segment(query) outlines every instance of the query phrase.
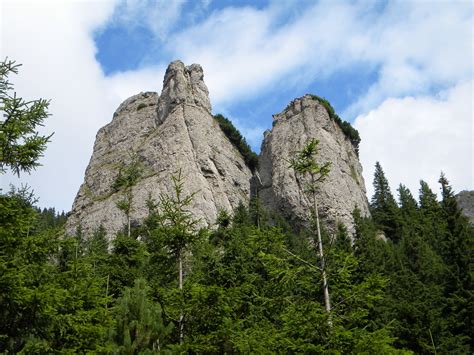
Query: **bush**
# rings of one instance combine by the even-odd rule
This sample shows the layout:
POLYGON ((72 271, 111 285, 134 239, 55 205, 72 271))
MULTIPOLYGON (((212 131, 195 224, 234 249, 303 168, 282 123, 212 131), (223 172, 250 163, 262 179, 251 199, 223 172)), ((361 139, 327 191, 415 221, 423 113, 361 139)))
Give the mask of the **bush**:
POLYGON ((256 153, 252 151, 252 150, 246 141, 232 123, 232 122, 221 114, 218 114, 213 117, 218 123, 221 129, 230 141, 236 148, 241 154, 243 158, 245 163, 252 172, 254 172, 258 165, 258 157, 256 153))
POLYGON ((338 125, 346 136, 351 142, 354 147, 358 156, 359 148, 359 144, 361 140, 359 133, 356 129, 352 127, 350 123, 346 121, 344 121, 336 114, 334 109, 331 105, 327 99, 314 95, 310 95, 312 99, 316 100, 324 106, 328 113, 331 119, 333 119, 338 125))

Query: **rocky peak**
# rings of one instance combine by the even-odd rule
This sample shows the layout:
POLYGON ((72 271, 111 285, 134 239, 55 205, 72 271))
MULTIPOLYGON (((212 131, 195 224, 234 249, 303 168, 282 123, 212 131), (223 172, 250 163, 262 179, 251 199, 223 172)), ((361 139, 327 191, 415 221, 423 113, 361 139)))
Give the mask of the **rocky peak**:
POLYGON ((79 225, 89 235, 101 225, 106 229, 110 238, 128 222, 141 223, 147 215, 146 201, 151 198, 158 201, 162 194, 173 194, 172 175, 180 170, 185 179, 185 194, 196 193, 190 212, 205 225, 213 225, 220 210, 232 211, 242 202, 248 205, 251 193, 258 193, 263 205, 279 213, 297 226, 307 226, 310 206, 303 190, 305 182, 298 179, 288 165, 288 160, 312 138, 320 140, 318 160, 332 163, 330 174, 320 188, 318 199, 320 214, 330 228, 341 222, 353 233, 352 211, 358 206, 364 216, 369 213, 362 172, 353 138, 358 136, 349 125, 341 121, 327 101, 312 95, 306 95, 291 102, 282 113, 274 115, 273 128, 265 133, 257 174, 253 175, 239 150, 232 144, 211 113, 211 106, 201 66, 194 64, 186 67, 181 61, 174 61, 167 68, 161 95, 151 92, 138 94, 124 101, 114 114, 112 121, 97 132, 93 154, 85 173, 84 181, 76 197, 67 225, 68 233, 73 234, 79 225), (136 184, 128 192, 116 187, 121 171, 136 162, 140 164, 141 174, 136 184), (127 218, 117 205, 127 193, 132 195, 132 212, 127 218))
POLYGON ((211 114, 211 108, 201 66, 194 64, 187 67, 180 60, 170 64, 166 72, 161 96, 155 93, 142 93, 125 100, 116 111, 112 121, 98 131, 92 157, 86 171, 84 181, 76 197, 67 225, 67 232, 73 234, 79 225, 87 236, 102 225, 110 238, 126 224, 127 218, 117 205, 124 197, 126 192, 115 186, 121 170, 135 162, 139 163, 142 174, 131 190, 132 200, 131 224, 141 223, 148 214, 146 202, 150 197, 158 202, 162 194, 173 195, 172 176, 180 170, 185 180, 185 194, 196 194, 189 211, 205 225, 214 225, 219 210, 233 211, 242 201, 245 205, 249 202, 251 173, 242 156, 225 135, 211 114))
POLYGON ((160 97, 158 101, 157 116, 158 124, 161 124, 170 112, 176 107, 181 104, 185 104, 200 107, 210 114, 211 112, 211 106, 209 98, 209 93, 206 85, 204 82, 204 76, 202 67, 198 64, 193 64, 189 66, 185 66, 181 61, 178 60, 171 63, 168 67, 166 71, 163 83, 163 89, 160 97))
POLYGON ((330 229, 334 229, 339 222, 345 225, 350 232, 354 232, 352 213, 357 206, 361 211, 362 215, 368 215, 369 211, 364 181, 362 175, 362 168, 357 156, 356 148, 339 125, 330 115, 326 106, 321 103, 318 98, 312 95, 306 95, 292 101, 281 113, 274 115, 272 131, 266 131, 259 161, 259 173, 262 185, 259 193, 263 204, 282 215, 296 226, 307 226, 310 204, 304 193, 305 182, 296 177, 294 171, 289 168, 288 161, 294 156, 295 152, 301 150, 310 139, 314 138, 319 140, 319 152, 317 159, 320 163, 331 162, 331 169, 328 177, 320 186, 318 196, 320 213, 330 229))

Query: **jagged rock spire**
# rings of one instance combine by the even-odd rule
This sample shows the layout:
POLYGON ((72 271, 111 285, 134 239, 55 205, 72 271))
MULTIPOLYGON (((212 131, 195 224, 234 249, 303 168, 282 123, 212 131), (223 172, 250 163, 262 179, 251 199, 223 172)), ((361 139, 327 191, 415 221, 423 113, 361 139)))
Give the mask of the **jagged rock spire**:
POLYGON ((204 76, 202 67, 198 64, 193 64, 186 67, 180 60, 170 63, 166 71, 163 83, 163 89, 158 104, 157 113, 158 124, 161 124, 167 116, 176 106, 184 103, 189 105, 193 105, 201 108, 211 114, 211 104, 209 98, 209 93, 206 85, 203 80, 204 76))

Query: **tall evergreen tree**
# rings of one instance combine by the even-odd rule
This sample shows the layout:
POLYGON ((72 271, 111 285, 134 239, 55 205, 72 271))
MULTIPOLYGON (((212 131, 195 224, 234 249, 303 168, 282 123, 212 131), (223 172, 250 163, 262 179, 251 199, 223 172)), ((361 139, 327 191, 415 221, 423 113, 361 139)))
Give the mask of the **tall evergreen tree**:
POLYGON ((446 315, 450 325, 450 332, 453 339, 457 339, 451 345, 459 349, 463 343, 467 351, 469 345, 474 349, 474 323, 471 318, 474 311, 474 229, 469 224, 458 205, 452 189, 443 173, 438 181, 441 185, 442 200, 441 203, 442 212, 446 225, 445 233, 443 237, 441 249, 441 254, 449 271, 446 284, 445 292, 449 311, 446 315))
POLYGON ((124 195, 122 199, 117 202, 116 205, 125 215, 127 220, 127 226, 126 224, 128 238, 131 236, 131 222, 132 212, 134 211, 133 200, 133 188, 138 182, 143 174, 143 170, 136 156, 131 156, 131 162, 127 165, 123 166, 119 169, 119 173, 114 182, 112 188, 116 191, 122 190, 124 195))
POLYGON ((370 207, 371 213, 374 221, 382 230, 389 239, 395 242, 399 241, 399 213, 397 204, 391 192, 389 184, 379 162, 376 162, 373 184, 374 188, 374 194, 371 200, 370 207))
MULTIPOLYGON (((307 185, 303 191, 310 196, 311 210, 311 217, 316 230, 316 238, 315 242, 318 247, 320 261, 320 269, 323 283, 322 287, 323 289, 325 308, 330 315, 331 307, 328 280, 327 281, 326 260, 324 254, 323 240, 321 232, 317 198, 316 196, 317 192, 318 184, 324 180, 329 173, 331 162, 326 162, 321 165, 317 163, 315 158, 318 153, 318 147, 319 141, 313 138, 305 145, 301 151, 297 152, 296 157, 290 160, 290 167, 294 169, 295 173, 308 179, 307 185)), ((331 326, 332 322, 330 316, 327 323, 331 326)))

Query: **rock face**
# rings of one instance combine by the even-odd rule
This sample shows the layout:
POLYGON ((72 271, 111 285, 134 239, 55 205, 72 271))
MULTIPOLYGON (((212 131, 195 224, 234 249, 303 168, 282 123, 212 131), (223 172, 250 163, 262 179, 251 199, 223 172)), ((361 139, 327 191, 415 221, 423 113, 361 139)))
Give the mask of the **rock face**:
POLYGON ((320 141, 317 159, 318 163, 331 162, 332 166, 329 174, 325 181, 321 183, 318 195, 319 213, 330 229, 334 229, 338 222, 344 224, 350 232, 354 232, 352 213, 357 206, 363 215, 369 215, 368 204, 364 181, 362 175, 362 168, 353 145, 333 119, 331 119, 325 107, 316 99, 310 95, 306 95, 291 102, 283 112, 274 116, 273 127, 271 131, 266 131, 259 162, 259 172, 261 183, 259 190, 259 195, 264 205, 277 212, 296 226, 303 226, 307 225, 310 204, 303 191, 306 184, 302 181, 298 181, 288 161, 293 157, 295 152, 301 150, 310 139, 314 138, 320 141))
POLYGON ((206 225, 214 224, 219 210, 233 211, 241 202, 248 205, 251 194, 258 193, 264 206, 274 210, 297 226, 306 226, 308 222, 309 203, 303 192, 304 182, 296 178, 293 170, 289 168, 288 160, 312 138, 320 140, 318 160, 332 163, 331 172, 318 193, 319 213, 331 229, 340 221, 353 233, 352 211, 358 206, 364 216, 369 213, 361 167, 354 147, 320 102, 310 95, 295 100, 280 114, 274 116, 273 129, 266 132, 259 161, 258 173, 254 176, 246 165, 242 156, 225 135, 211 114, 211 106, 201 67, 196 64, 186 67, 179 60, 170 64, 166 72, 161 95, 153 92, 140 93, 124 101, 115 112, 112 122, 98 131, 92 157, 85 173, 85 178, 74 202, 67 224, 67 232, 73 235, 80 224, 85 235, 89 235, 102 224, 110 238, 128 222, 125 214, 116 205, 127 196, 126 190, 118 187, 116 183, 121 171, 133 162, 138 162, 142 172, 138 181, 132 188, 132 202, 131 223, 143 221, 148 213, 146 202, 150 197, 157 201, 162 194, 174 195, 172 176, 180 170, 185 179, 184 194, 196 193, 190 211, 206 225))
POLYGON ((76 197, 67 224, 67 232, 72 235, 80 224, 85 234, 90 234, 102 224, 110 237, 126 224, 126 216, 115 204, 124 197, 124 192, 113 188, 120 169, 137 160, 144 171, 133 190, 131 221, 142 221, 147 215, 146 199, 150 196, 157 201, 162 193, 173 195, 172 174, 180 170, 185 178, 185 193, 196 193, 191 209, 196 218, 200 218, 204 224, 210 224, 215 222, 218 211, 222 209, 229 211, 238 206, 241 200, 245 205, 249 201, 251 173, 237 149, 231 144, 211 114, 211 107, 206 86, 203 80, 203 69, 197 64, 186 67, 179 60, 170 64, 166 72, 161 97, 156 93, 147 92, 131 97, 121 104, 115 113, 112 122, 100 129, 97 134, 92 157, 85 173, 85 179, 76 197))
POLYGON ((462 191, 456 195, 456 199, 458 203, 459 207, 461 207, 465 216, 468 217, 471 225, 474 225, 474 191, 462 191))

